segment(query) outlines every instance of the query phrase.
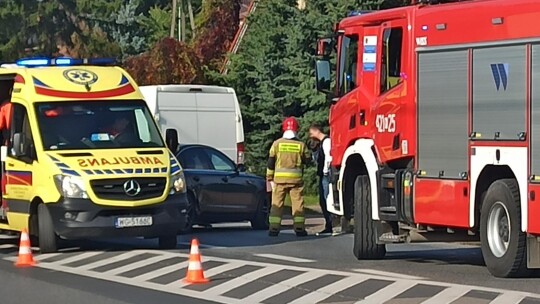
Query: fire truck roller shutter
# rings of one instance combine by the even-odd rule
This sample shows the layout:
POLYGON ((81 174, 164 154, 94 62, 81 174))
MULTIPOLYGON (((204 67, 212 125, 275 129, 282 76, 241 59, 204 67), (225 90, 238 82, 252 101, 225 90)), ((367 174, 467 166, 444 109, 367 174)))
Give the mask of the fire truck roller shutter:
POLYGON ((526 61, 527 53, 525 44, 515 46, 499 46, 473 49, 473 99, 472 103, 473 119, 473 126, 472 131, 482 135, 479 139, 519 140, 518 134, 526 131, 527 82, 526 84, 527 74, 526 61))
POLYGON ((463 49, 454 51, 440 51, 419 53, 418 64, 418 168, 426 173, 427 177, 461 178, 461 173, 468 170, 468 51, 463 49))

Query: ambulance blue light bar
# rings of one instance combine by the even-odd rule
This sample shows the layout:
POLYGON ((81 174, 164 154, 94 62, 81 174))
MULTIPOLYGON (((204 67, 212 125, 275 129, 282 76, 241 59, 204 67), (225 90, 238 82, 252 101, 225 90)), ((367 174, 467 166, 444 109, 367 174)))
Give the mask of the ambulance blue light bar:
POLYGON ((368 10, 361 10, 359 11, 352 11, 348 13, 347 17, 359 16, 362 15, 373 12, 374 11, 368 10))
POLYGON ((103 66, 116 64, 116 59, 112 58, 90 58, 86 59, 64 58, 24 58, 16 61, 16 65, 24 67, 34 67, 57 66, 69 66, 88 65, 92 65, 103 66))

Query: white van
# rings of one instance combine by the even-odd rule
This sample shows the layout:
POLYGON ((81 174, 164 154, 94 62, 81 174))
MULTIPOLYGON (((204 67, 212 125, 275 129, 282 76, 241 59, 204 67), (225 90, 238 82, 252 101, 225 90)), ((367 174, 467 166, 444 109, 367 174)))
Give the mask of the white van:
POLYGON ((193 85, 154 85, 139 87, 162 132, 168 129, 178 129, 180 144, 202 144, 211 146, 221 151, 240 164, 244 162, 244 132, 241 112, 235 92, 232 88, 215 86, 193 85))

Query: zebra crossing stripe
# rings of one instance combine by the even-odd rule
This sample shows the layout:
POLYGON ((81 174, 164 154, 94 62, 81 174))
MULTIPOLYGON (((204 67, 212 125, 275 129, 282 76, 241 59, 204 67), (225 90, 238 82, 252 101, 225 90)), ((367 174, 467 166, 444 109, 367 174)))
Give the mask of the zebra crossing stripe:
MULTIPOLYGON (((524 301, 540 301, 540 295, 523 292, 412 279, 386 272, 381 273, 357 270, 350 272, 283 265, 205 256, 203 264, 206 277, 218 277, 217 281, 212 282, 207 285, 189 285, 183 281, 188 263, 188 254, 163 251, 138 250, 122 253, 97 251, 93 252, 67 253, 66 258, 62 258, 62 254, 40 255, 36 257, 40 262, 38 267, 159 291, 222 303, 241 304, 253 304, 262 302, 299 304, 343 301, 354 303, 401 303, 409 301, 426 304, 463 303, 471 303, 481 293, 493 295, 490 299, 482 299, 493 304, 512 304, 524 301), (133 276, 122 276, 132 271, 133 276)), ((15 257, 9 257, 4 260, 11 260, 15 257)))
POLYGON ((422 304, 432 304, 447 303, 451 303, 457 300, 467 294, 470 290, 471 289, 463 286, 452 286, 442 291, 433 297, 421 303, 422 304))
POLYGON ((288 304, 299 304, 314 303, 318 303, 334 295, 335 294, 353 286, 366 280, 370 278, 367 276, 355 276, 355 279, 351 279, 350 277, 346 277, 333 283, 319 289, 295 300, 288 304))
POLYGON ((246 303, 253 303, 259 301, 263 301, 297 286, 304 282, 319 278, 326 274, 322 273, 314 273, 307 272, 293 277, 287 280, 281 282, 277 284, 254 293, 247 297, 243 299, 246 303))
MULTIPOLYGON (((397 295, 417 285, 417 283, 413 281, 397 281, 387 286, 368 296, 363 300, 361 300, 355 303, 356 304, 383 303, 392 299, 397 295)), ((441 303, 443 302, 438 302, 441 303)))
POLYGON ((520 293, 512 292, 501 293, 497 298, 490 302, 490 304, 501 304, 516 303, 520 303, 526 296, 520 293))

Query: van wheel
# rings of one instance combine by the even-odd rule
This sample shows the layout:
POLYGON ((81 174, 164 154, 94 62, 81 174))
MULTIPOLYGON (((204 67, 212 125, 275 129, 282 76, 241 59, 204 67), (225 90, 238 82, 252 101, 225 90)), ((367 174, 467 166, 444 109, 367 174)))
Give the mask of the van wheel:
POLYGON ((175 235, 168 235, 166 236, 162 236, 158 238, 159 248, 160 249, 176 249, 177 245, 177 236, 175 235))
POLYGON ((487 267, 491 274, 497 277, 519 277, 527 274, 526 234, 521 231, 521 217, 519 187, 515 179, 503 179, 493 183, 489 188, 483 202, 480 218, 480 233, 482 253, 487 267))
POLYGON ((377 223, 372 219, 371 188, 369 178, 366 176, 358 176, 355 181, 354 188, 354 242, 353 253, 357 259, 382 259, 386 253, 386 248, 384 244, 377 244, 377 223))
POLYGON ((54 230, 54 224, 48 208, 45 204, 39 204, 37 212, 38 214, 38 240, 41 253, 53 253, 58 251, 58 237, 54 230))
POLYGON ((254 230, 268 230, 269 226, 269 204, 267 200, 268 199, 264 199, 258 206, 256 213, 254 217, 251 221, 251 225, 254 230))

